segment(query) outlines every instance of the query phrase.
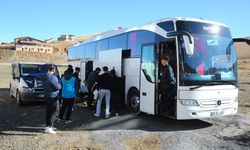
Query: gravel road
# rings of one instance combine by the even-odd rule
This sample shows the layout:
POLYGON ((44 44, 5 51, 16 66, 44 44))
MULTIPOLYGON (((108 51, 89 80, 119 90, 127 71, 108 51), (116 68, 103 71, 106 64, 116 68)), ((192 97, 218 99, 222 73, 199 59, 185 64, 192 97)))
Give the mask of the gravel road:
POLYGON ((57 123, 58 131, 56 135, 50 135, 43 132, 45 124, 45 108, 43 103, 30 103, 25 106, 21 107, 16 106, 14 100, 9 98, 7 89, 0 89, 0 149, 13 149, 22 150, 27 149, 42 150, 46 149, 57 150, 57 149, 96 150, 110 149, 115 150, 124 150, 129 149, 134 150, 154 150, 165 149, 186 150, 215 149, 222 149, 249 150, 250 144, 250 116, 242 114, 210 119, 198 120, 179 121, 164 117, 147 115, 137 116, 130 114, 124 110, 120 116, 107 119, 102 118, 98 119, 93 116, 94 112, 86 109, 82 103, 77 104, 72 115, 73 122, 70 124, 57 123))

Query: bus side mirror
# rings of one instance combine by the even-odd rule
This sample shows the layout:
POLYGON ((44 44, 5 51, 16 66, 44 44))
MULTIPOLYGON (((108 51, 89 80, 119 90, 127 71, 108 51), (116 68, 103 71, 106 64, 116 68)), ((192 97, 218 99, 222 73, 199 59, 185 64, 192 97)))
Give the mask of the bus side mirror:
POLYGON ((172 31, 174 32, 169 32, 167 33, 167 37, 172 37, 176 36, 179 37, 183 37, 183 42, 186 50, 186 54, 190 56, 193 55, 194 51, 194 40, 192 36, 191 37, 190 33, 183 31, 172 31))
POLYGON ((191 41, 190 41, 188 36, 187 35, 183 35, 184 45, 185 45, 186 53, 187 55, 192 56, 194 53, 194 41, 192 36, 190 36, 191 41))

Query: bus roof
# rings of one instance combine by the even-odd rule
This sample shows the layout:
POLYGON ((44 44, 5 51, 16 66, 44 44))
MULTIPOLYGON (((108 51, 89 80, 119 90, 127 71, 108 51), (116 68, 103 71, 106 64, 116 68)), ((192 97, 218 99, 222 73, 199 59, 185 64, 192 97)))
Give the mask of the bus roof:
POLYGON ((96 41, 110 37, 124 33, 139 30, 144 30, 153 31, 153 32, 160 31, 157 33, 162 33, 161 35, 164 37, 166 37, 166 34, 167 32, 161 28, 155 25, 162 22, 171 21, 175 22, 178 21, 191 21, 205 23, 213 24, 228 27, 224 24, 212 21, 206 20, 199 18, 188 18, 178 17, 174 17, 172 18, 164 18, 159 20, 153 21, 143 25, 135 27, 129 28, 123 28, 119 27, 115 29, 104 32, 103 32, 92 37, 79 43, 75 45, 71 46, 72 47, 88 43, 96 41))

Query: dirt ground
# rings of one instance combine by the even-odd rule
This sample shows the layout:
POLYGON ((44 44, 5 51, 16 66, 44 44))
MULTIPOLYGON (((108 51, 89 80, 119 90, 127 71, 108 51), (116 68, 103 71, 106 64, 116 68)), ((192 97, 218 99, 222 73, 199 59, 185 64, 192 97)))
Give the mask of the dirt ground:
POLYGON ((171 149, 180 150, 187 149, 198 150, 203 149, 248 150, 250 145, 250 116, 242 114, 208 119, 179 121, 162 116, 156 116, 146 115, 136 116, 129 113, 126 109, 121 109, 119 117, 113 116, 109 119, 104 119, 104 112, 100 119, 93 116, 94 112, 87 109, 83 102, 76 103, 72 116, 73 122, 69 124, 61 123, 56 123, 55 126, 58 130, 56 135, 44 134, 45 118, 45 108, 44 103, 28 103, 24 106, 18 107, 15 103, 14 99, 9 98, 8 89, 0 89, 0 145, 0 149, 21 150, 25 149, 38 150, 89 150, 152 150, 171 149))

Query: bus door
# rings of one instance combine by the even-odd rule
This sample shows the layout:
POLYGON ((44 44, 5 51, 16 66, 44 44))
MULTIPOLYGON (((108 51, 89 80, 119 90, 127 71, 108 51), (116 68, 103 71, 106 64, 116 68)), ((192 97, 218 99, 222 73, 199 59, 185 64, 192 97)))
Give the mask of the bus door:
POLYGON ((81 61, 80 64, 80 69, 81 69, 80 73, 80 77, 82 81, 87 80, 88 76, 93 70, 93 61, 81 61))
POLYGON ((152 42, 152 44, 146 44, 142 46, 141 65, 140 85, 140 111, 150 114, 155 114, 157 109, 155 104, 156 102, 156 88, 155 84, 156 78, 156 74, 159 74, 156 71, 158 67, 159 66, 155 64, 157 63, 155 60, 157 54, 155 50, 155 46, 152 42))
MULTIPOLYGON (((172 86, 169 88, 167 89, 163 88, 162 89, 160 84, 159 83, 156 87, 157 91, 159 91, 158 93, 157 100, 159 100, 157 113, 171 117, 176 117, 176 101, 177 87, 176 83, 172 88, 172 86), (167 96, 165 98, 167 99, 163 99, 162 92, 166 92, 167 96)), ((177 64, 176 45, 176 40, 174 39, 167 39, 169 40, 156 44, 156 48, 159 53, 158 57, 159 58, 155 60, 159 60, 158 69, 158 74, 157 76, 160 80, 161 76, 162 69, 161 58, 163 56, 168 56, 169 60, 168 64, 170 65, 173 71, 175 80, 177 83, 177 64)))

